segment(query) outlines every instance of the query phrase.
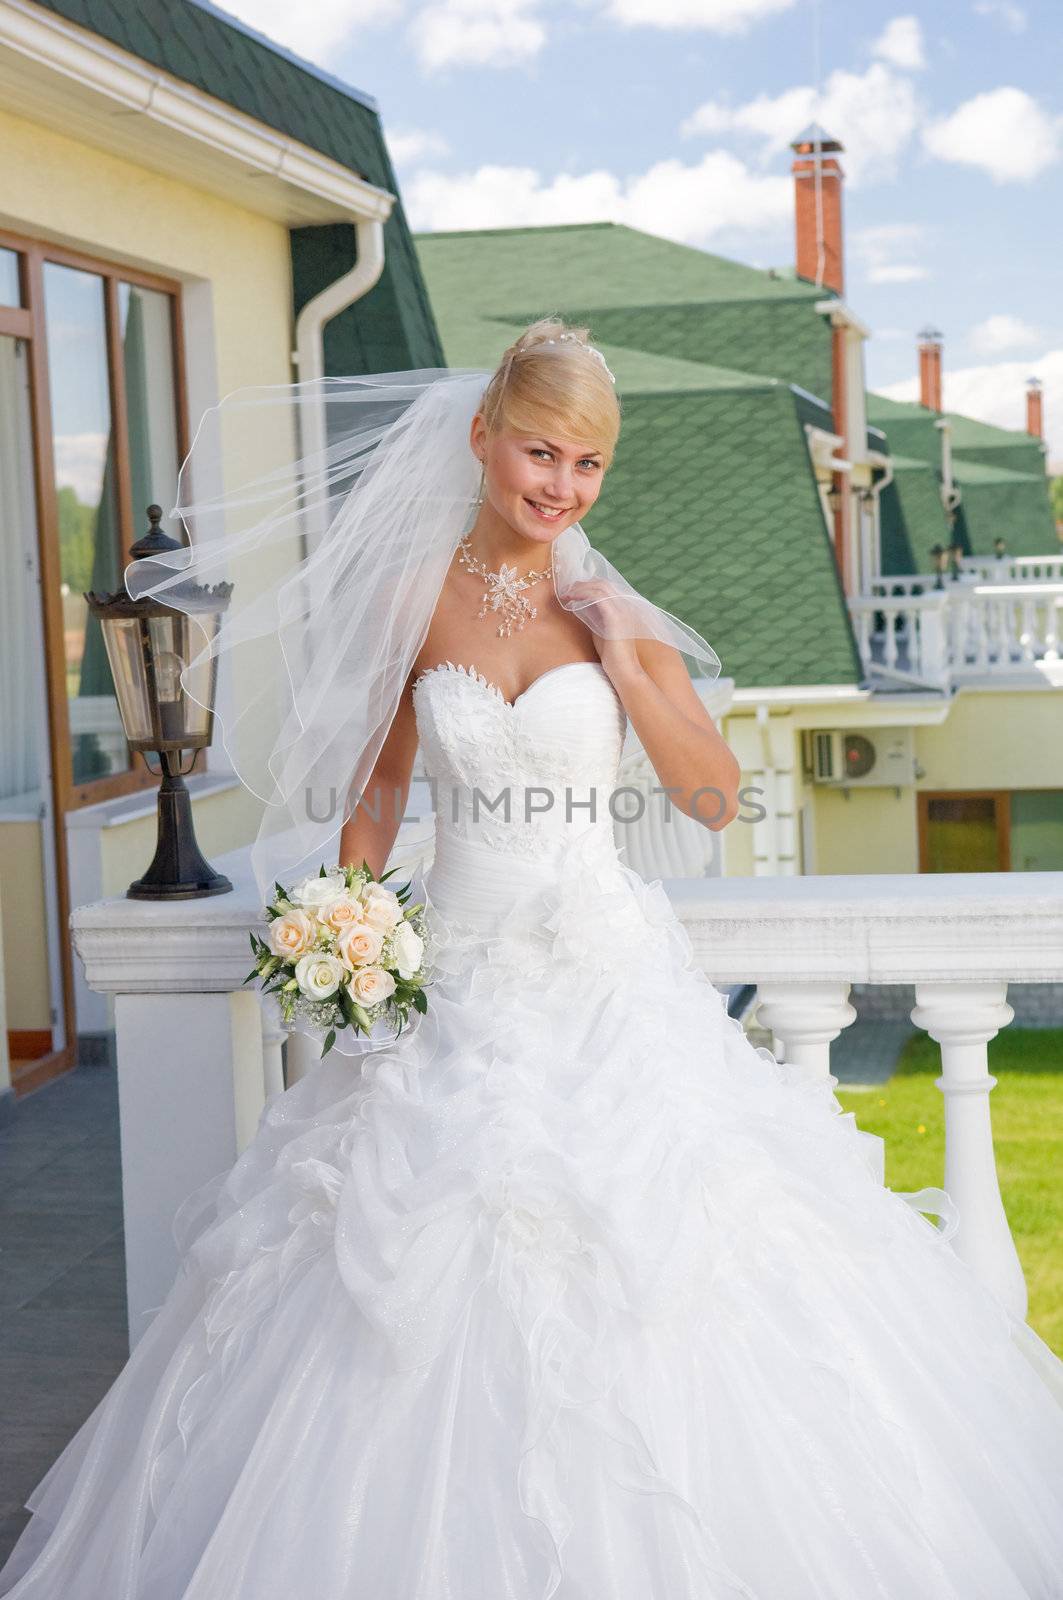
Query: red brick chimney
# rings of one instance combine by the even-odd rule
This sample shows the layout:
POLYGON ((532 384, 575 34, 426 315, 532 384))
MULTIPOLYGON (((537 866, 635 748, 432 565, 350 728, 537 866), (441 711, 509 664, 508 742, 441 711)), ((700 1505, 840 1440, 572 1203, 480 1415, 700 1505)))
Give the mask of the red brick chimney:
POLYGON ((1038 438, 1044 438, 1043 403, 1042 381, 1032 376, 1027 382, 1026 391, 1026 431, 1031 435, 1038 438))
POLYGON ((795 152, 792 168, 795 186, 795 234, 796 272, 799 277, 842 295, 844 291, 844 263, 842 205, 843 171, 836 157, 844 147, 813 123, 791 143, 791 149, 795 152))
POLYGON ((924 407, 938 412, 942 411, 942 335, 939 330, 929 327, 920 330, 918 349, 920 404, 924 407))

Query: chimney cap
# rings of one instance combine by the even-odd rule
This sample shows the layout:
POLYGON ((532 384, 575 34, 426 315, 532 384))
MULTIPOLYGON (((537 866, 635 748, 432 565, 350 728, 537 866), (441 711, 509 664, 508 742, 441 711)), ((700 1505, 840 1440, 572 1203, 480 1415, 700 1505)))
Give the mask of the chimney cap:
POLYGON ((844 145, 827 133, 819 123, 813 122, 791 142, 790 148, 799 154, 823 154, 844 151, 844 145))
POLYGON ((918 331, 917 337, 921 344, 941 344, 943 341, 943 335, 941 330, 929 325, 918 331))
POLYGON ((1043 385, 1041 379, 1035 376, 1030 376, 1026 381, 1026 387, 1029 392, 1041 392, 1043 385))

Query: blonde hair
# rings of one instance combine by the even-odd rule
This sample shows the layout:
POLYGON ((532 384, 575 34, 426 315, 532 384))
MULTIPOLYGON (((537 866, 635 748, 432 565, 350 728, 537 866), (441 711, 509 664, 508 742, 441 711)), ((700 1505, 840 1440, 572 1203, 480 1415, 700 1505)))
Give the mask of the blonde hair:
POLYGON ((601 450, 606 467, 611 463, 620 429, 621 414, 615 386, 604 360, 591 346, 587 327, 570 327, 558 318, 542 318, 531 324, 505 352, 485 391, 479 407, 490 434, 507 428, 517 432, 560 436, 601 450))

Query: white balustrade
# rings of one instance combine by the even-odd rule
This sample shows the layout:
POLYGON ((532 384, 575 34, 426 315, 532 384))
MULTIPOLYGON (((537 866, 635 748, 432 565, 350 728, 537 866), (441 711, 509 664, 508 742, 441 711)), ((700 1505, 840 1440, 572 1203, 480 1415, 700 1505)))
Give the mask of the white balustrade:
MULTIPOLYGON (((946 1142, 944 1184, 962 1212, 954 1247, 1017 1314, 1025 1314, 1025 1289, 996 1181, 989 1106, 988 1042, 1011 1018, 1008 983, 1063 981, 1063 873, 1035 873, 713 878, 665 880, 702 970, 719 987, 756 982, 761 1019, 772 1029, 780 1058, 822 1077, 828 1072, 830 1043, 855 1016, 848 997, 852 983, 915 983, 917 1002, 911 1018, 941 1046, 946 1142)), ((253 992, 240 986, 248 968, 247 929, 259 923, 261 908, 243 853, 218 862, 236 886, 229 896, 159 905, 118 899, 80 908, 73 915, 74 938, 90 987, 115 996, 130 1329, 133 1343, 144 1330, 146 1312, 160 1304, 177 1268, 171 1228, 176 1207, 192 1189, 228 1168, 253 1135, 268 1095, 279 1090, 278 1038, 253 992)), ((292 1072, 298 1036, 288 1040, 289 1080, 315 1067, 311 1051, 292 1072)))
POLYGON ((1023 579, 981 582, 977 571, 971 569, 958 584, 948 578, 941 589, 932 588, 932 578, 884 578, 873 581, 871 594, 851 598, 848 604, 863 668, 870 679, 947 689, 958 682, 986 677, 1028 679, 1037 662, 1058 663, 1063 620, 1063 581, 1023 579), (928 585, 922 594, 913 590, 916 583, 928 585), (894 586, 913 585, 903 592, 891 592, 894 586))

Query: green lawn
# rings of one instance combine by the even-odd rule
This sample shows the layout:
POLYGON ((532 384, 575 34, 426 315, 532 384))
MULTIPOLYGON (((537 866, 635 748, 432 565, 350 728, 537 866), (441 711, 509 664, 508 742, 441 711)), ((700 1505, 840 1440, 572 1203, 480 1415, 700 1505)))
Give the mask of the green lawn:
MULTIPOLYGON (((1029 1323, 1056 1352, 1063 1357, 1063 1029, 1025 1029, 1005 1028, 989 1045, 990 1070, 999 1080, 989 1096, 1001 1192, 1029 1289, 1029 1323)), ((944 1167, 944 1101, 934 1082, 940 1071, 939 1047, 923 1033, 910 1038, 889 1083, 867 1090, 837 1090, 843 1109, 854 1112, 860 1127, 886 1140, 886 1185, 895 1189, 912 1190, 942 1183, 944 1167)))

